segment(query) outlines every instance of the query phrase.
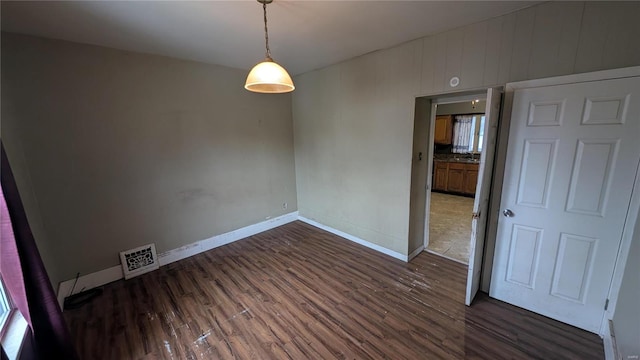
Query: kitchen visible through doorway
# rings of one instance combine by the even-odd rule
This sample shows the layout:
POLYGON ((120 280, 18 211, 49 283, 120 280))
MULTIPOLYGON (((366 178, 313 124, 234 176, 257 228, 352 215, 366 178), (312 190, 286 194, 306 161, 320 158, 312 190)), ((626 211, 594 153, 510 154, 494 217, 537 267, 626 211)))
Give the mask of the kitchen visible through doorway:
POLYGON ((437 105, 434 137, 432 187, 430 206, 429 239, 427 250, 465 264, 469 262, 472 215, 478 175, 479 160, 483 146, 485 113, 485 100, 477 100, 437 105))

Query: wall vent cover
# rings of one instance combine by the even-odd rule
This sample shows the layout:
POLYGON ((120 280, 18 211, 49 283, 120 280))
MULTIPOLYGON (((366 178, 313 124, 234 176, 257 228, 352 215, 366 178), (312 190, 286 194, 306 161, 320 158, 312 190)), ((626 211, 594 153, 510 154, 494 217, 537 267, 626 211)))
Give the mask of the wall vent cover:
POLYGON ((125 279, 129 279, 136 276, 158 269, 159 267, 158 259, 156 251, 155 244, 148 244, 132 249, 120 252, 121 263, 125 279))

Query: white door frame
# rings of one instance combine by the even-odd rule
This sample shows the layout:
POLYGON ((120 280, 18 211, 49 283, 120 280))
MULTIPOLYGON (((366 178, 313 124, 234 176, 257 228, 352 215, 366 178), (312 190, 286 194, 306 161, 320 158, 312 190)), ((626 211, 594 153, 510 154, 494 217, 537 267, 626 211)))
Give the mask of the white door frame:
MULTIPOLYGON (((640 76, 640 66, 632 67, 549 78, 510 83, 506 84, 505 99, 499 133, 494 173, 496 179, 502 179, 504 174, 509 131, 514 92, 519 89, 531 88, 612 79, 640 76)), ((636 177, 621 241, 608 295, 609 305, 603 316, 599 334, 603 336, 608 333, 608 320, 613 318, 613 314, 615 309, 627 259, 632 240, 633 233, 640 209, 640 171, 636 171, 636 177)), ((490 214, 487 236, 485 243, 485 257, 483 263, 483 267, 481 287, 482 291, 488 291, 493 263, 502 189, 502 181, 494 181, 491 193, 490 214)))
POLYGON ((431 192, 432 187, 433 157, 434 138, 435 126, 436 109, 438 105, 457 103, 476 100, 486 100, 486 98, 488 87, 486 89, 459 94, 451 93, 432 96, 428 97, 431 101, 431 108, 429 130, 429 135, 428 146, 430 150, 427 165, 426 194, 425 209, 424 234, 423 242, 424 250, 428 252, 427 248, 429 241, 429 232, 431 192))

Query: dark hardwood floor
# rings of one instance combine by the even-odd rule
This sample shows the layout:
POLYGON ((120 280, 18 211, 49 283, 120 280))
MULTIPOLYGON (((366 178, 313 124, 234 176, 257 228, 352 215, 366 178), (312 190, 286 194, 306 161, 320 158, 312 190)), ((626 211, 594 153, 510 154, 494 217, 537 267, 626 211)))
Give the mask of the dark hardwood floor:
POLYGON ((80 356, 84 359, 360 359, 604 359, 602 341, 598 336, 501 302, 480 294, 471 308, 463 305, 467 266, 424 252, 408 263, 393 259, 301 222, 295 222, 166 266, 128 281, 121 280, 105 286, 103 295, 81 308, 64 313, 80 356))

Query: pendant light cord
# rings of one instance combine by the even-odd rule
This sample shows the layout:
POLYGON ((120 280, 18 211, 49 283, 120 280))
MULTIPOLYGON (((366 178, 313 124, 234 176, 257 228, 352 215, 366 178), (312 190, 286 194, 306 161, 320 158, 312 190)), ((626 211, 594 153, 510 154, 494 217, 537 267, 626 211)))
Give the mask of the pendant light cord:
POLYGON ((264 26, 265 33, 266 53, 266 59, 270 60, 272 61, 270 53, 269 42, 268 32, 267 23, 267 15, 266 6, 267 6, 266 2, 263 2, 264 20, 265 28, 264 26))

